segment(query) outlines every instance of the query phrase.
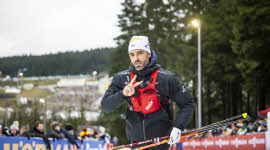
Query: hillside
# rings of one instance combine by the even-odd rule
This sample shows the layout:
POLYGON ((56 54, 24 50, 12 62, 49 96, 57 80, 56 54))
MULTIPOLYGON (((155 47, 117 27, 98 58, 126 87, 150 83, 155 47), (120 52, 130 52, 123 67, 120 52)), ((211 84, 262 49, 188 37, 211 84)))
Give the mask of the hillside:
POLYGON ((58 75, 62 75, 71 74, 69 75, 91 73, 94 71, 103 72, 107 72, 110 67, 110 60, 111 54, 114 49, 112 48, 99 48, 101 49, 86 50, 81 52, 75 51, 77 52, 68 52, 62 53, 52 54, 37 56, 20 56, 8 57, 0 58, 0 70, 3 76, 9 75, 13 77, 18 75, 16 74, 20 68, 27 68, 27 70, 24 74, 24 76, 43 76, 58 75))

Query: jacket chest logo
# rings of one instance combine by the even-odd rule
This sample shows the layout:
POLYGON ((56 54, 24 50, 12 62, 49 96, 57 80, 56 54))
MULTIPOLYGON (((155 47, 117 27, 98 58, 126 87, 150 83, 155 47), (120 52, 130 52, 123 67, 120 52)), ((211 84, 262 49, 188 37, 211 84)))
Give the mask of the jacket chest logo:
POLYGON ((153 101, 151 100, 148 104, 146 108, 144 108, 148 111, 151 107, 153 105, 153 101))

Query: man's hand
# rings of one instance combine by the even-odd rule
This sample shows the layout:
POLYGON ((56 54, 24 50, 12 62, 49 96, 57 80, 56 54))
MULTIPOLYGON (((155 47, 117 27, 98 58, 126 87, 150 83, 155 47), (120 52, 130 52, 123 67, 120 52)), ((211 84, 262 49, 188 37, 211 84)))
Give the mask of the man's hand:
POLYGON ((135 87, 143 83, 143 81, 138 82, 134 84, 135 80, 137 76, 136 74, 130 82, 130 84, 126 85, 123 90, 123 94, 126 96, 132 96, 135 92, 135 87))
POLYGON ((174 127, 170 135, 170 139, 168 143, 168 144, 172 145, 170 144, 175 144, 179 142, 181 138, 181 130, 177 128, 174 127))

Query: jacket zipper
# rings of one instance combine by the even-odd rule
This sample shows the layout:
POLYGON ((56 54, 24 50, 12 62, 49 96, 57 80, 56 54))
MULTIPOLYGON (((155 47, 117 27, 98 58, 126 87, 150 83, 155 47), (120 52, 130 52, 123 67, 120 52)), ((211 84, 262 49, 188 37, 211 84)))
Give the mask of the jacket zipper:
POLYGON ((145 131, 145 122, 144 124, 145 120, 145 115, 144 113, 143 126, 143 134, 144 140, 146 140, 145 131))

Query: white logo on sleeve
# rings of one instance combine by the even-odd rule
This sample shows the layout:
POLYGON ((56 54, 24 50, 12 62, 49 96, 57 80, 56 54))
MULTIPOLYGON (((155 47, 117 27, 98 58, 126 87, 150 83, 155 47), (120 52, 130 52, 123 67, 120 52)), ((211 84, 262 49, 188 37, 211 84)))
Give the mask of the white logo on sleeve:
POLYGON ((153 103, 152 99, 148 104, 146 108, 144 108, 148 111, 151 107, 153 103))
POLYGON ((182 93, 186 92, 186 89, 183 85, 182 88, 182 93))

